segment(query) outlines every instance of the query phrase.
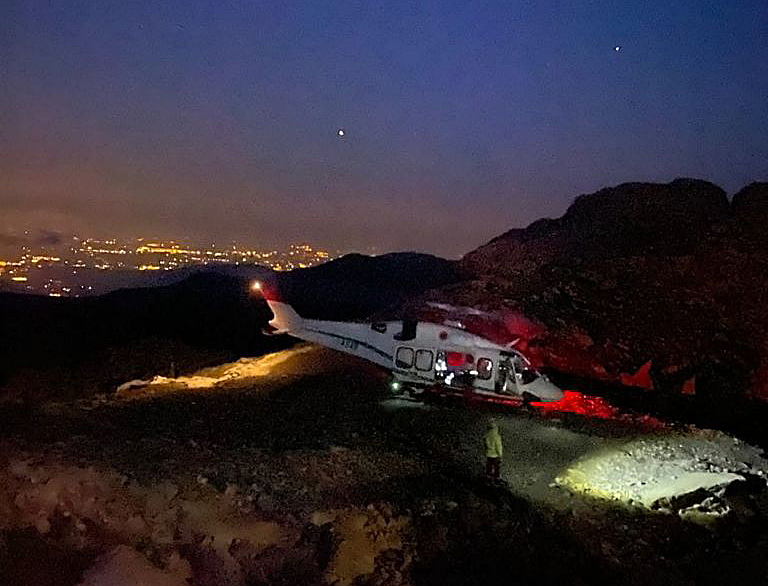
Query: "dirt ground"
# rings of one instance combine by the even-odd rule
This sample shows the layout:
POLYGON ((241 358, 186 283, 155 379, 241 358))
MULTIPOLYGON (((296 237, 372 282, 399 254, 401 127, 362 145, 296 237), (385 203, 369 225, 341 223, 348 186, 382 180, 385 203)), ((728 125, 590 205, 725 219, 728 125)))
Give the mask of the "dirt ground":
MULTIPOLYGON (((120 575, 140 573, 151 584, 471 584, 478 583, 565 584, 648 584, 716 584, 768 580, 768 497, 763 486, 755 486, 760 461, 749 462, 749 478, 721 495, 732 510, 726 515, 695 523, 677 513, 692 502, 650 508, 601 500, 560 480, 598 454, 622 452, 631 441, 650 447, 681 445, 690 431, 677 426, 647 428, 626 421, 592 420, 570 414, 552 415, 464 406, 456 403, 424 404, 389 396, 386 374, 355 359, 311 346, 301 346, 239 366, 237 377, 226 377, 227 368, 211 369, 193 381, 168 380, 93 400, 5 411, 0 434, 0 575, 9 584, 122 584, 120 575), (506 446, 500 486, 482 479, 482 438, 490 418, 498 422, 506 446)), ((713 433, 702 435, 709 445, 723 446, 734 439, 713 433)), ((758 457, 738 446, 734 458, 758 457)))

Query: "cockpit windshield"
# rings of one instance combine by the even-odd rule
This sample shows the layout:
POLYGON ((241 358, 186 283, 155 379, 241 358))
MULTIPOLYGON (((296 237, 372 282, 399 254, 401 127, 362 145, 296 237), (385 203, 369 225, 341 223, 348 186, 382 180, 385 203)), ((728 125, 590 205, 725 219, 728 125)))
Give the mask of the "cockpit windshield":
POLYGON ((535 380, 540 375, 534 370, 529 368, 525 368, 518 373, 520 383, 525 385, 529 384, 535 380))

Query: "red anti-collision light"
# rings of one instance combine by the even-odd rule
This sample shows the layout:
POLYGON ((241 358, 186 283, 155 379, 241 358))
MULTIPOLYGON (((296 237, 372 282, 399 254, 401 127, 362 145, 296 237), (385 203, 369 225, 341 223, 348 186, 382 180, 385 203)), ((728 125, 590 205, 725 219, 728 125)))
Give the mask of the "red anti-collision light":
POLYGON ((280 301, 276 285, 268 284, 262 282, 258 291, 265 300, 272 301, 280 301))

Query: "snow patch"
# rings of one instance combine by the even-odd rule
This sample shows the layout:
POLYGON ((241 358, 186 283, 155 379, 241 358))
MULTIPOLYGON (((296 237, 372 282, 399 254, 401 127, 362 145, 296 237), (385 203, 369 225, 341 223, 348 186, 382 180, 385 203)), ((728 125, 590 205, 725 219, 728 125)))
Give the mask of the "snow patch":
POLYGON ((270 375, 275 367, 288 360, 313 349, 310 344, 296 348, 282 351, 255 358, 242 358, 235 362, 224 364, 214 368, 207 368, 190 375, 173 378, 162 376, 156 376, 149 380, 136 379, 122 384, 116 389, 117 395, 130 396, 141 391, 173 391, 189 389, 205 389, 235 384, 239 382, 246 383, 251 379, 270 375))

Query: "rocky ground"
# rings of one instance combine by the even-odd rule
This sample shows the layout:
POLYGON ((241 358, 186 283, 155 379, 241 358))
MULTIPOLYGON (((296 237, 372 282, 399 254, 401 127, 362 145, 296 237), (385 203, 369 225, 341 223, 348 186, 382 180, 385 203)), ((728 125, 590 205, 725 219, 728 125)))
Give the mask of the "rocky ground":
POLYGON ((0 449, 0 584, 113 585, 142 583, 155 585, 348 584, 566 584, 693 584, 764 583, 768 577, 768 496, 763 478, 768 467, 759 450, 722 433, 638 417, 593 419, 569 413, 496 411, 450 403, 426 405, 388 396, 385 375, 365 363, 314 347, 302 346, 256 360, 246 360, 179 379, 160 379, 96 399, 4 413, 0 449), (492 485, 481 479, 483 433, 491 417, 498 422, 507 447, 501 471, 506 484, 492 485))

